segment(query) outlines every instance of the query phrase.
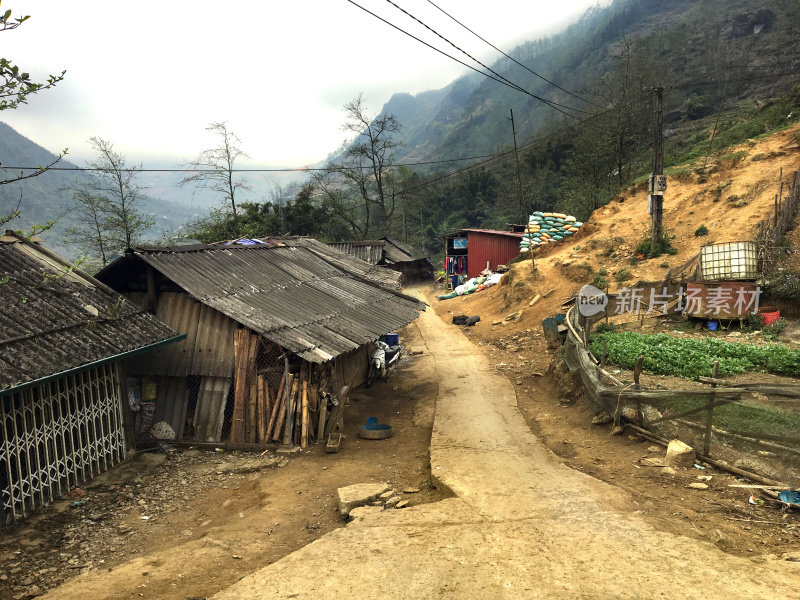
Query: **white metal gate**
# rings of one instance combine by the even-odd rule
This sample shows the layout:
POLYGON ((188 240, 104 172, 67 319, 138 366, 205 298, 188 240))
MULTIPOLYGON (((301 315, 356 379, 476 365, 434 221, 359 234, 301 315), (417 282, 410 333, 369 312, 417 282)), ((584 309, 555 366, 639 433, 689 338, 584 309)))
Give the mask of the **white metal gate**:
POLYGON ((120 387, 116 364, 107 364, 0 397, 0 528, 30 513, 34 508, 45 504, 124 459, 126 454, 120 387))

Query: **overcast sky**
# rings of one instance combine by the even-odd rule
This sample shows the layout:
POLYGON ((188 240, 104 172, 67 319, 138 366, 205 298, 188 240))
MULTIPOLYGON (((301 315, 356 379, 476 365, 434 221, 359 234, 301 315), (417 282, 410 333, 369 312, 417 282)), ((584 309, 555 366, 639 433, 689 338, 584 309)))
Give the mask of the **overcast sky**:
MULTIPOLYGON (((186 161, 214 142, 204 129, 210 122, 227 120, 254 164, 278 167, 302 166, 321 160, 344 140, 342 105, 362 92, 372 115, 396 92, 416 93, 443 87, 467 70, 395 30, 345 0, 229 0, 221 2, 178 0, 123 2, 116 0, 4 0, 1 7, 32 18, 14 31, 0 32, 0 56, 11 59, 40 82, 48 74, 67 69, 66 78, 56 88, 38 93, 16 111, 3 111, 0 117, 25 136, 54 152, 69 146, 69 161, 80 163, 89 158, 88 137, 105 137, 130 159, 147 164, 186 161)), ((559 31, 597 0, 434 0, 436 4, 492 43, 507 51, 519 42, 559 31)), ((495 60, 499 55, 434 8, 427 0, 393 0, 399 5, 484 62, 495 60)), ((453 55, 454 51, 384 0, 354 1, 453 55)))

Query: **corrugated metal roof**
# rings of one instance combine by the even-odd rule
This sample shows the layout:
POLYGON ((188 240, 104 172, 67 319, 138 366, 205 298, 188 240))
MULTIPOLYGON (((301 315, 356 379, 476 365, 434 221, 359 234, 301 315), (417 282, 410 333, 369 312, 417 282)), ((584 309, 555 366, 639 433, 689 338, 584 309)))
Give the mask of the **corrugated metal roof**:
POLYGON ((407 262, 421 260, 427 260, 428 257, 408 244, 396 238, 386 236, 382 239, 386 242, 385 248, 386 258, 389 263, 396 263, 407 262))
POLYGON ((121 287, 127 285, 126 270, 135 269, 134 261, 140 261, 151 267, 196 299, 311 362, 325 362, 412 321, 424 305, 394 289, 400 274, 388 269, 373 266, 309 238, 289 238, 280 240, 284 245, 217 245, 190 249, 136 249, 97 274, 100 279, 121 287))
POLYGON ((173 338, 175 333, 155 318, 93 278, 78 271, 66 272, 67 262, 45 249, 18 236, 8 234, 0 239, 0 391, 173 338))
POLYGON ((394 264, 427 259, 424 255, 398 239, 389 237, 385 237, 379 240, 332 242, 327 245, 373 265, 386 264, 394 264))
POLYGON ((460 235, 464 232, 491 235, 506 236, 516 238, 517 240, 521 239, 523 234, 509 231, 470 228, 466 228, 450 234, 443 237, 452 237, 460 235))
POLYGON ((331 242, 328 245, 340 251, 373 265, 381 264, 384 260, 385 256, 385 243, 382 239, 375 241, 359 241, 337 242, 331 242))

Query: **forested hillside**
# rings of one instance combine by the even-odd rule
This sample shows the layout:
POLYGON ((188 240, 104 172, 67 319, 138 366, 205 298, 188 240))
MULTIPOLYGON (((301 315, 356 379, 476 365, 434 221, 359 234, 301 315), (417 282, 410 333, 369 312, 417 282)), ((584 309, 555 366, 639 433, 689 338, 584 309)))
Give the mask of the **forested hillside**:
MULTIPOLYGON (((269 192, 264 184, 240 201, 238 220, 224 204, 197 225, 191 236, 206 242, 243 236, 310 235, 326 240, 365 239, 395 235, 434 255, 441 250, 441 234, 460 227, 505 228, 508 223, 523 223, 532 210, 556 210, 584 218, 651 172, 653 166, 654 88, 664 87, 664 162, 667 173, 690 169, 703 175, 732 145, 787 126, 800 119, 800 4, 795 0, 767 0, 756 5, 745 0, 614 0, 609 6, 592 8, 578 21, 552 37, 525 42, 492 64, 485 76, 472 72, 443 88, 412 96, 399 90, 378 113, 360 96, 345 105, 342 120, 352 139, 317 170, 309 171, 291 194, 269 192), (515 159, 510 116, 513 109, 519 166, 515 159)), ((66 207, 65 196, 56 190, 78 177, 68 172, 24 181, 24 187, 0 186, 1 206, 16 204, 21 190, 27 225, 53 217, 53 206, 66 207)), ((159 223, 147 232, 152 237, 203 210, 147 198, 142 206, 159 223)), ((10 146, 24 144, 16 133, 0 124, 0 158, 8 165, 9 155, 30 165, 47 163, 52 155, 35 146, 16 154, 10 146)), ((57 246, 71 218, 68 213, 47 241, 57 246)), ((168 197, 169 177, 159 179, 159 196, 168 197)))
MULTIPOLYGON (((252 235, 282 232, 288 210, 305 233, 331 239, 368 238, 392 233, 434 253, 440 252, 441 234, 456 227, 505 228, 507 223, 521 223, 531 211, 557 209, 583 218, 653 170, 654 88, 664 86, 664 166, 696 161, 712 169, 715 158, 729 146, 788 125, 800 119, 800 93, 797 86, 800 63, 800 3, 793 0, 771 0, 764 2, 701 0, 617 0, 605 8, 594 8, 560 34, 523 44, 491 66, 492 76, 506 79, 512 86, 472 73, 442 89, 417 95, 397 93, 373 119, 360 97, 346 107, 344 121, 351 131, 362 134, 332 157, 325 171, 310 176, 299 206, 254 205, 241 233, 252 235), (520 168, 516 173, 509 111, 514 112, 520 168)), ((200 234, 208 239, 234 233, 219 213, 200 234)))

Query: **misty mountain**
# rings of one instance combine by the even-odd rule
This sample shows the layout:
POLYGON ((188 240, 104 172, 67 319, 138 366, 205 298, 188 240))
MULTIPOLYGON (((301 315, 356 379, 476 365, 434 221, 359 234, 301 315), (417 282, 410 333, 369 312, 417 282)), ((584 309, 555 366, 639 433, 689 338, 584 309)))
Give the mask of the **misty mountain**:
MULTIPOLYGON (((88 182, 89 176, 80 171, 49 170, 37 177, 0 186, 0 215, 6 215, 19 204, 21 216, 7 224, 6 228, 28 230, 35 224, 43 224, 58 218, 56 225, 42 235, 49 247, 68 258, 77 259, 75 251, 65 239, 66 234, 75 223, 78 216, 71 212, 72 200, 69 192, 64 188, 76 188, 88 182)), ((140 173, 136 180, 148 192, 138 206, 141 211, 154 217, 156 224, 145 233, 146 239, 153 241, 183 232, 188 224, 207 214, 221 203, 219 196, 206 189, 198 189, 192 186, 179 186, 183 173, 166 170, 175 168, 174 164, 149 163, 146 167, 154 170, 140 173)), ((4 169, 0 177, 14 178, 20 172, 8 167, 35 167, 47 165, 57 156, 0 121, 0 164, 4 169)), ((247 173, 246 177, 252 189, 242 193, 241 201, 264 201, 290 192, 295 174, 247 173)), ((77 168, 73 162, 63 159, 55 166, 62 169, 77 168)))
MULTIPOLYGON (((767 98, 786 91, 797 78, 740 80, 764 70, 796 70, 800 67, 795 44, 800 16, 800 3, 792 0, 770 0, 757 4, 743 0, 716 1, 712 0, 616 0, 608 6, 589 9, 581 19, 552 37, 529 41, 507 52, 517 61, 574 94, 562 91, 503 56, 492 65, 492 69, 532 94, 575 110, 561 109, 581 118, 612 105, 604 80, 613 69, 624 43, 635 43, 639 58, 654 66, 652 85, 723 79, 730 64, 733 82, 728 91, 728 103, 745 98, 767 98)), ((509 111, 514 111, 518 143, 523 144, 557 123, 568 124, 576 120, 530 96, 472 72, 439 90, 413 95, 397 92, 382 108, 381 115, 394 114, 402 125, 403 148, 395 155, 397 160, 414 161, 488 154, 512 145, 509 111)), ((689 121, 709 115, 719 106, 723 85, 680 89, 680 110, 668 116, 672 122, 689 121)))

